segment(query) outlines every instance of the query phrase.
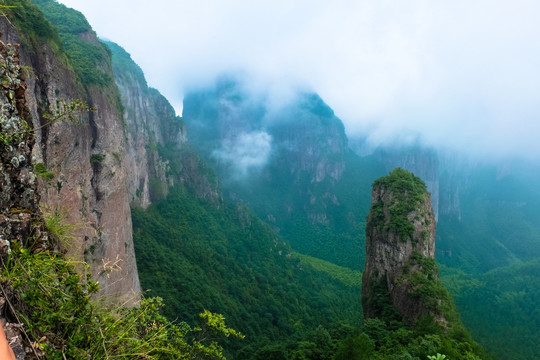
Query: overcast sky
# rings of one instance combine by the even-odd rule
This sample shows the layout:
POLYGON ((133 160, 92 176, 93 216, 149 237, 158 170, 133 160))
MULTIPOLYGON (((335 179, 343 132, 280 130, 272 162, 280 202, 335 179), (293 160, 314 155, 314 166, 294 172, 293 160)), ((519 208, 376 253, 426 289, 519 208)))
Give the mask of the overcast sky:
POLYGON ((344 122, 349 135, 366 134, 375 143, 399 137, 414 137, 418 131, 428 143, 499 154, 540 154, 540 3, 536 0, 366 0, 347 1, 333 0, 152 0, 58 0, 84 13, 99 36, 113 41, 124 47, 142 68, 150 85, 161 91, 180 113, 183 89, 206 83, 224 70, 244 69, 273 84, 278 89, 299 85, 317 91, 344 122))

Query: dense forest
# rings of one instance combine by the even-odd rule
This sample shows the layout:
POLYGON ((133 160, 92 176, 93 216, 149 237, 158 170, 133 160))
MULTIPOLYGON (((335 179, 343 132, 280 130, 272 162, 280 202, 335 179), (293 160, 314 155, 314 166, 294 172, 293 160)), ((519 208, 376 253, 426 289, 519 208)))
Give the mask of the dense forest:
POLYGON ((194 315, 206 309, 226 315, 229 324, 247 336, 243 341, 231 344, 232 358, 271 358, 268 353, 293 351, 298 343, 320 327, 319 331, 339 333, 358 328, 361 322, 360 287, 342 280, 330 271, 316 271, 308 259, 294 255, 289 247, 266 225, 242 207, 228 206, 218 209, 195 199, 184 189, 173 189, 167 198, 151 206, 147 211, 133 208, 133 220, 142 287, 150 289, 149 294, 162 296, 166 302, 165 313, 171 320, 176 318, 193 320, 194 315))

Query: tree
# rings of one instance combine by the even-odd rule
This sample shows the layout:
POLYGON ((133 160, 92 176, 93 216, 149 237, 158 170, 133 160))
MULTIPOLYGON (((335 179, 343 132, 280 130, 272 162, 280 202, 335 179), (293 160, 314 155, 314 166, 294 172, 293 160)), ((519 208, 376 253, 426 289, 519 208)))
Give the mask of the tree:
POLYGON ((370 338, 367 334, 363 333, 359 335, 354 337, 349 337, 342 341, 333 359, 336 360, 366 360, 371 359, 375 346, 374 342, 370 338))

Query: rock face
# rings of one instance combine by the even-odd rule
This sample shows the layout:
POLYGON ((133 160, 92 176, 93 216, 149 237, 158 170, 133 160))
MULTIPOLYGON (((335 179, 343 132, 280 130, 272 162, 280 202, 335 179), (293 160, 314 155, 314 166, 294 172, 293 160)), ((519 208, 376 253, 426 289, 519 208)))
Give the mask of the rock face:
POLYGON ((167 184, 173 180, 167 178, 168 163, 159 156, 157 147, 173 143, 178 146, 183 146, 187 141, 184 123, 175 114, 174 110, 167 100, 154 89, 148 88, 141 69, 132 61, 129 55, 120 46, 107 41, 107 46, 111 49, 112 54, 114 78, 119 90, 124 110, 123 119, 126 128, 127 146, 125 161, 130 171, 130 175, 127 179, 128 192, 131 204, 145 208, 154 200, 161 195, 166 194, 167 184))
POLYGON ((129 172, 127 179, 127 188, 131 206, 139 206, 143 208, 167 195, 170 187, 180 184, 190 187, 196 197, 204 199, 215 205, 219 205, 222 199, 217 183, 212 181, 201 169, 201 160, 188 143, 186 127, 181 118, 176 115, 168 100, 155 89, 148 87, 143 72, 126 51, 115 43, 106 42, 112 53, 112 62, 115 82, 118 88, 124 109, 123 116, 126 132, 126 152, 124 161, 129 172))
MULTIPOLYGON (((3 267, 11 251, 11 245, 15 242, 22 244, 27 244, 29 238, 33 238, 37 249, 48 246, 48 238, 46 233, 43 229, 40 211, 38 206, 39 198, 37 187, 37 178, 34 172, 31 160, 32 149, 34 145, 34 139, 25 120, 29 116, 25 94, 26 88, 25 77, 19 64, 18 46, 7 45, 0 41, 0 76, 2 83, 0 90, 0 240, 0 263, 3 267)), ((2 283, 0 295, 0 326, 4 326, 6 335, 17 359, 24 359, 26 354, 22 342, 23 337, 21 331, 23 324, 5 324, 6 299, 12 296, 10 284, 2 283)))
POLYGON ((410 323, 414 323, 425 315, 431 315, 440 322, 446 322, 438 310, 441 301, 434 292, 438 284, 438 274, 434 259, 435 249, 435 222, 429 194, 424 183, 408 171, 397 168, 387 176, 376 180, 373 185, 371 209, 367 220, 366 233, 366 260, 362 285, 362 303, 365 318, 381 318, 387 321, 394 320, 405 320, 410 323))
POLYGON ((26 86, 19 62, 18 48, 10 44, 6 45, 0 41, 0 61, 2 84, 0 88, 0 228, 0 245, 2 257, 7 256, 11 242, 25 243, 30 236, 34 234, 33 224, 39 211, 38 205, 37 178, 34 173, 31 158, 32 149, 34 141, 24 117, 28 116, 28 110, 25 103, 25 92, 26 86))
MULTIPOLYGON (((75 225, 73 240, 63 245, 69 257, 88 262, 95 279, 100 283, 101 295, 114 301, 137 300, 140 288, 132 240, 129 198, 126 189, 127 166, 123 161, 125 149, 125 139, 121 108, 118 98, 118 90, 113 82, 109 56, 93 32, 83 31, 85 36, 80 38, 88 43, 104 60, 98 70, 104 79, 111 78, 101 84, 88 83, 84 85, 66 61, 54 37, 29 36, 28 29, 17 27, 17 21, 11 22, 2 17, 0 21, 0 29, 3 33, 2 41, 22 44, 19 50, 21 64, 29 71, 26 79, 28 115, 26 120, 31 121, 35 140, 31 158, 25 157, 24 165, 41 164, 50 174, 48 180, 38 179, 38 190, 45 212, 64 214, 64 222, 75 225), (97 110, 89 112, 75 112, 74 117, 75 123, 68 121, 59 121, 49 124, 50 120, 45 114, 55 116, 68 112, 67 108, 78 98, 97 110)), ((31 10, 34 5, 24 2, 23 6, 31 10)), ((42 22, 41 27, 46 29, 51 26, 42 22)))

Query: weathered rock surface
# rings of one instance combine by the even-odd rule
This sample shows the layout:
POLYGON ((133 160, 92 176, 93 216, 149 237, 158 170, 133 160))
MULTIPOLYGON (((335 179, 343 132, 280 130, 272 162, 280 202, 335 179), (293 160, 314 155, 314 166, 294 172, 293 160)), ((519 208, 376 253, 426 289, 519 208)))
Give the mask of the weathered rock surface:
POLYGON ((367 220, 366 233, 366 262, 363 275, 362 292, 364 318, 381 318, 385 320, 405 320, 410 323, 414 323, 424 315, 432 315, 440 322, 444 322, 437 308, 440 304, 436 294, 429 293, 438 280, 438 275, 434 259, 435 251, 435 220, 429 194, 424 183, 408 171, 397 168, 389 176, 378 179, 373 185, 371 209, 367 220))
MULTIPOLYGON (((85 260, 90 266, 95 279, 100 282, 100 295, 109 297, 113 301, 123 301, 127 299, 138 299, 140 288, 132 240, 129 198, 126 189, 127 166, 121 161, 125 151, 125 136, 117 89, 114 83, 99 87, 95 85, 82 86, 73 71, 49 41, 29 41, 26 35, 2 17, 0 21, 0 29, 4 34, 2 38, 5 42, 24 43, 20 48, 20 63, 30 70, 26 79, 27 93, 28 119, 34 129, 35 143, 31 155, 18 162, 32 169, 32 164, 42 163, 54 176, 48 180, 38 179, 38 190, 43 208, 53 212, 57 211, 65 215, 64 221, 77 227, 72 240, 69 244, 64 244, 69 256, 78 260, 85 260), (64 104, 68 104, 78 98, 97 110, 75 114, 77 124, 67 121, 60 121, 50 124, 44 114, 60 114, 65 111, 64 104)), ((111 64, 103 63, 101 70, 112 78, 111 64)), ((91 44, 100 44, 93 33, 84 35, 91 44)))
MULTIPOLYGON (((18 47, 11 44, 5 44, 0 40, 0 78, 2 83, 0 87, 0 265, 3 266, 9 255, 12 243, 26 244, 31 237, 35 244, 42 244, 48 240, 40 222, 39 197, 37 189, 37 179, 32 166, 31 157, 34 140, 25 119, 29 117, 25 95, 26 86, 25 79, 19 61, 18 47)), ((8 284, 2 283, 0 295, 0 326, 4 327, 8 342, 14 351, 17 359, 24 359, 26 354, 23 345, 22 324, 6 324, 5 319, 5 310, 8 299, 11 295, 8 284)))

